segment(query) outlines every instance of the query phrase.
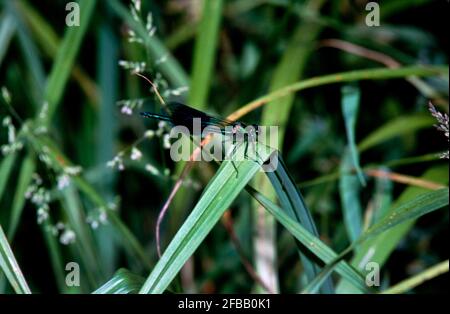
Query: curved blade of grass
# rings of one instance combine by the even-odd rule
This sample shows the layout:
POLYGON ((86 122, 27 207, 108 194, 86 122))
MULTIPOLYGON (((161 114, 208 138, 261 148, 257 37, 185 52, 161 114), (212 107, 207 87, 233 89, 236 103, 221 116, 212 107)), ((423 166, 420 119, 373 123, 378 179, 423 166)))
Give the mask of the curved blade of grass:
MULTIPOLYGON (((282 56, 274 71, 269 87, 270 91, 275 91, 297 81, 302 77, 321 28, 320 24, 305 20, 299 23, 296 27, 282 56)), ((277 254, 276 245, 275 219, 255 201, 253 217, 256 228, 253 239, 254 245, 254 261, 256 269, 263 281, 270 285, 272 291, 278 291, 277 254)), ((278 126, 278 133, 273 133, 268 135, 279 137, 270 143, 277 143, 276 148, 281 151, 286 127, 294 101, 294 94, 284 98, 273 100, 270 105, 263 108, 261 125, 278 126)), ((255 180, 260 192, 271 199, 275 199, 275 194, 270 184, 262 174, 256 176, 255 180)), ((313 14, 319 15, 320 10, 325 1, 321 0, 310 0, 305 2, 305 8, 313 14)), ((310 262, 307 258, 300 254, 307 277, 314 278, 317 266, 310 262)), ((291 204, 302 214, 300 202, 291 204)), ((269 175, 273 184, 277 181, 277 177, 269 175)), ((281 188, 277 192, 283 193, 281 188)), ((285 180, 287 184, 292 181, 285 180)))
MULTIPOLYGON (((381 167, 397 167, 405 165, 409 165, 413 164, 433 161, 440 160, 439 156, 440 152, 435 152, 437 153, 433 153, 419 156, 402 158, 389 161, 379 165, 381 167)), ((334 181, 338 180, 340 176, 340 172, 338 171, 333 173, 321 176, 314 179, 303 182, 298 184, 300 187, 305 188, 334 181)), ((363 170, 371 169, 374 165, 370 165, 363 168, 363 170)))
MULTIPOLYGON (((275 216, 278 221, 299 241, 313 254, 325 263, 329 263, 336 259, 339 256, 333 250, 323 243, 320 239, 313 235, 297 222, 287 215, 283 210, 252 188, 248 187, 247 189, 271 214, 275 216)), ((362 276, 356 269, 352 267, 345 261, 342 261, 336 265, 336 271, 343 277, 352 282, 352 284, 365 291, 369 291, 362 276)))
MULTIPOLYGON (((23 19, 17 9, 16 2, 10 1, 8 4, 8 9, 11 13, 16 19, 17 27, 17 31, 19 42, 25 58, 26 63, 31 73, 33 80, 31 88, 36 94, 37 99, 41 100, 45 84, 45 75, 44 68, 40 59, 40 55, 38 52, 37 48, 32 40, 28 29, 23 21, 23 19)), ((41 104, 35 103, 36 106, 41 104)))
POLYGON ((397 167, 405 165, 410 165, 412 164, 426 162, 439 160, 439 152, 428 154, 417 156, 407 157, 399 159, 388 161, 384 164, 385 166, 390 167, 397 167))
POLYGON ((326 265, 326 267, 311 281, 309 283, 301 292, 301 294, 315 294, 320 288, 324 281, 328 279, 332 272, 333 272, 338 260, 336 258, 336 261, 326 265))
MULTIPOLYGON (((217 52, 217 43, 221 19, 223 0, 212 1, 202 0, 202 14, 200 22, 197 29, 194 49, 191 79, 188 97, 188 102, 197 108, 201 110, 205 108, 207 101, 212 79, 212 72, 217 52)), ((181 212, 187 197, 186 191, 180 190, 174 200, 174 218, 171 223, 170 229, 176 228, 181 220, 183 216, 181 212)), ((182 162, 177 164, 176 168, 176 172, 180 174, 186 163, 182 162)), ((184 86, 187 86, 187 78, 184 86)), ((186 27, 192 29, 195 27, 186 27)))
POLYGON ((191 86, 188 99, 190 104, 195 104, 195 107, 200 110, 204 108, 207 102, 209 89, 211 82, 211 76, 217 50, 217 42, 222 13, 222 8, 223 0, 210 1, 204 0, 201 21, 197 32, 197 36, 195 44, 193 60, 191 86))
POLYGON ((341 161, 340 171, 339 190, 341 201, 342 211, 344 219, 344 223, 350 242, 354 242, 360 235, 362 231, 362 209, 359 197, 360 185, 356 176, 351 172, 354 167, 354 160, 350 151, 351 150, 346 150, 341 161))
POLYGON ((39 12, 32 7, 26 0, 22 0, 15 1, 16 6, 25 19, 30 28, 34 34, 37 40, 36 41, 41 45, 43 50, 47 55, 51 56, 56 55, 58 48, 59 44, 59 40, 57 35, 50 25, 43 17, 39 15, 39 12))
MULTIPOLYGON (((213 79, 213 71, 217 53, 217 44, 220 31, 220 27, 222 12, 223 0, 211 1, 205 0, 201 0, 200 5, 202 8, 200 21, 196 28, 196 37, 192 59, 191 80, 188 93, 188 102, 196 108, 201 110, 206 107, 209 93, 213 79)), ((178 226, 185 215, 183 214, 184 204, 189 196, 184 194, 188 192, 181 189, 174 199, 173 207, 174 219, 171 221, 169 229, 171 231, 178 226)), ((180 174, 186 163, 182 162, 176 164, 176 172, 180 174)), ((193 25, 184 28, 188 29, 194 29, 193 25)), ((186 287, 182 287, 186 290, 192 290, 192 288, 186 287)), ((185 273, 191 272, 187 266, 185 273)), ((187 264, 192 266, 192 263, 187 264)), ((187 282, 183 279, 182 282, 187 282)))
MULTIPOLYGON (((15 6, 20 14, 22 15, 28 27, 36 41, 40 46, 40 47, 47 56, 54 58, 58 52, 58 48, 60 45, 60 39, 56 33, 46 20, 41 16, 37 10, 36 10, 25 1, 17 0, 15 2, 15 6)), ((81 67, 75 64, 72 70, 72 76, 79 84, 81 88, 89 99, 90 100, 89 104, 97 104, 98 100, 97 89, 95 82, 86 74, 81 67)))
POLYGON ((35 161, 33 156, 27 155, 22 162, 17 185, 11 209, 11 213, 10 220, 8 228, 8 237, 11 242, 14 237, 26 200, 25 195, 27 189, 32 179, 32 176, 35 170, 35 161))
POLYGON ((104 272, 97 254, 98 250, 93 238, 91 231, 88 227, 83 209, 82 208, 80 200, 73 185, 69 185, 63 189, 62 194, 61 202, 63 210, 67 216, 70 226, 74 231, 77 238, 75 242, 77 247, 79 256, 83 262, 85 270, 85 274, 89 279, 92 285, 94 286, 104 278, 104 272))
POLYGON ((409 67, 405 67, 393 69, 379 68, 364 70, 360 70, 344 72, 326 75, 303 80, 277 90, 254 100, 242 107, 232 115, 227 117, 229 120, 236 120, 259 107, 276 99, 282 98, 299 91, 306 89, 329 84, 334 84, 346 82, 350 82, 364 80, 383 80, 408 77, 411 76, 425 77, 430 76, 441 76, 448 77, 449 70, 447 66, 430 67, 418 66, 411 66, 409 67))
MULTIPOLYGON (((213 179, 209 183, 193 210, 174 237, 147 279, 139 293, 162 293, 166 289, 182 267, 195 251, 208 234, 241 191, 260 168, 259 164, 253 161, 247 160, 234 162, 238 170, 238 174, 229 160, 223 162, 213 179)), ((267 153, 258 148, 258 153, 264 160, 267 159, 267 153)), ((243 144, 235 154, 242 154, 243 144)))
MULTIPOLYGON (((361 268, 369 261, 377 263, 382 266, 404 236, 412 227, 415 223, 415 219, 409 219, 382 233, 368 239, 359 244, 358 249, 351 263, 354 267, 361 268)), ((407 188, 393 204, 385 215, 384 219, 388 219, 396 212, 397 208, 415 199, 419 195, 430 191, 422 188, 412 186, 407 188)), ((448 183, 448 165, 432 168, 422 176, 423 179, 430 180, 443 184, 448 183)), ((357 293, 360 291, 352 287, 345 281, 341 281, 336 289, 340 293, 357 293)), ((374 225, 369 229, 372 230, 377 225, 374 225)), ((396 213, 393 218, 397 217, 396 213)), ((364 236, 368 233, 366 232, 364 236)))
MULTIPOLYGON (((448 188, 444 188, 429 192, 422 188, 410 187, 402 194, 392 206, 388 213, 379 221, 370 227, 362 236, 358 241, 360 243, 388 229, 393 229, 397 231, 394 227, 408 220, 413 220, 429 212, 440 208, 448 204, 449 201, 448 196, 449 192, 448 188)), ((448 180, 448 167, 437 167, 427 172, 424 177, 427 178, 432 178, 437 182, 443 183, 448 180), (445 173, 442 173, 443 168, 447 170, 445 173)), ((394 238, 393 234, 388 234, 389 243, 392 245, 394 238)), ((386 243, 383 248, 387 248, 386 243)))
MULTIPOLYGON (((375 223, 381 220, 386 214, 390 207, 392 203, 393 185, 392 181, 385 177, 376 177, 375 180, 375 191, 373 199, 373 205, 374 203, 372 217, 371 221, 369 221, 367 226, 370 226, 372 222, 375 223)), ((385 171, 389 171, 390 170, 384 167, 380 168, 385 171)))
MULTIPOLYGON (((115 154, 115 141, 118 129, 118 118, 113 109, 118 98, 118 92, 120 89, 118 77, 118 68, 117 66, 119 57, 118 52, 119 47, 117 38, 110 24, 103 22, 99 29, 99 50, 97 56, 99 66, 98 75, 99 76, 100 104, 98 119, 99 126, 96 141, 96 159, 98 164, 105 165, 110 158, 115 154)), ((117 260, 117 239, 113 236, 114 230, 111 225, 106 225, 101 228, 98 228, 94 234, 98 242, 103 244, 99 248, 99 254, 103 262, 102 267, 109 278, 114 271, 117 260)), ((116 179, 116 172, 110 171, 103 175, 99 183, 99 191, 105 200, 112 200, 114 197, 114 183, 116 179)))
MULTIPOLYGON (((281 208, 314 236, 319 237, 319 235, 312 216, 305 203, 302 196, 293 179, 290 175, 284 162, 280 154, 278 154, 278 166, 275 171, 266 173, 272 184, 275 190, 281 205, 281 208)), ((296 243, 298 247, 302 264, 305 270, 306 276, 309 280, 313 280, 320 271, 319 267, 310 256, 309 251, 305 249, 301 243, 296 240, 296 243)), ((330 278, 323 287, 323 293, 334 293, 334 289, 330 278)))
POLYGON ((436 122, 430 115, 420 114, 413 114, 415 115, 403 116, 388 122, 377 129, 367 136, 358 146, 359 151, 362 152, 377 145, 404 134, 410 134, 416 131, 425 128, 430 127, 436 122))
POLYGON ((17 153, 13 152, 4 157, 1 162, 0 167, 0 199, 1 201, 2 197, 4 191, 15 162, 17 157, 17 153))
POLYGON ((86 194, 86 195, 92 202, 98 206, 103 208, 107 210, 108 219, 114 227, 119 235, 119 240, 121 241, 122 245, 127 252, 138 260, 146 267, 150 266, 150 261, 149 256, 134 235, 122 221, 118 214, 113 210, 109 208, 108 204, 88 182, 84 179, 78 176, 79 177, 74 178, 74 182, 77 186, 79 190, 86 194))
POLYGON ((381 19, 385 20, 389 19, 392 15, 398 14, 402 12, 406 9, 413 9, 420 10, 420 8, 419 7, 424 5, 432 1, 433 0, 396 0, 398 1, 394 1, 386 2, 386 5, 383 5, 383 10, 380 10, 380 15, 381 19))
POLYGON ((80 0, 78 4, 80 8, 80 25, 77 27, 68 27, 66 31, 53 64, 46 86, 44 94, 44 98, 48 103, 48 110, 46 115, 42 122, 44 125, 48 125, 52 118, 60 102, 70 73, 73 67, 76 56, 81 46, 82 40, 85 34, 97 1, 95 0, 80 0))
MULTIPOLYGON (((276 179, 278 195, 280 196, 280 202, 289 206, 291 216, 304 226, 308 231, 317 236, 319 235, 313 219, 311 213, 307 208, 302 196, 297 186, 293 183, 294 181, 292 177, 287 170, 286 165, 280 155, 277 156, 279 161, 277 169, 273 172, 267 174, 268 176, 273 174, 277 177, 276 179)), ((275 183, 275 179, 271 181, 275 183)))
MULTIPOLYGON (((107 201, 103 199, 96 189, 89 184, 84 178, 78 175, 71 178, 73 182, 79 190, 86 194, 87 198, 94 204, 97 206, 105 209, 108 215, 108 219, 120 235, 119 238, 124 248, 128 253, 141 261, 144 266, 148 267, 150 264, 149 257, 136 238, 121 220, 115 211, 110 208, 107 201)), ((52 164, 62 169, 65 167, 73 165, 59 150, 50 138, 42 136, 39 139, 34 137, 30 134, 27 138, 38 147, 47 147, 48 150, 47 155, 52 159, 52 164)))
POLYGON ((342 95, 342 102, 341 106, 345 123, 348 145, 350 152, 352 162, 353 166, 362 185, 365 186, 366 182, 360 166, 359 160, 359 156, 355 140, 355 130, 360 100, 360 90, 356 86, 350 85, 346 85, 341 89, 342 95))
POLYGON ((144 282, 144 278, 133 273, 126 269, 121 268, 117 271, 110 280, 97 289, 91 294, 133 294, 138 293, 144 282))
POLYGON ((0 67, 1 65, 4 57, 9 47, 9 45, 16 29, 16 23, 14 17, 7 13, 5 13, 0 16, 0 67))
POLYGON ((421 216, 428 213, 441 208, 449 204, 449 192, 448 188, 444 188, 437 190, 422 194, 411 200, 402 204, 391 211, 387 217, 385 217, 368 229, 361 237, 358 241, 360 243, 368 239, 394 227, 406 221, 416 219, 421 216))
POLYGON ((301 293, 304 294, 313 294, 317 292, 320 288, 324 281, 328 279, 331 274, 335 269, 339 262, 345 258, 351 251, 351 247, 349 247, 337 256, 332 262, 328 263, 316 277, 303 289, 301 293))
POLYGON ((39 225, 41 230, 44 237, 45 242, 47 246, 47 251, 49 255, 52 266, 52 269, 56 278, 56 282, 61 293, 67 293, 75 287, 68 287, 65 280, 66 274, 61 251, 61 248, 57 239, 52 232, 52 227, 54 224, 50 216, 44 222, 39 225))
POLYGON ((164 39, 164 44, 168 50, 173 51, 177 49, 181 45, 189 41, 194 38, 196 34, 199 27, 199 22, 196 20, 191 20, 189 25, 183 24, 181 25, 165 38, 164 39))
POLYGON ((403 293, 407 292, 423 283, 428 280, 432 279, 442 274, 449 272, 449 260, 446 260, 431 267, 414 276, 402 281, 399 283, 389 288, 382 292, 384 294, 396 294, 403 293))
POLYGON ((17 262, 2 228, 0 223, 0 268, 2 269, 11 285, 16 293, 21 294, 32 294, 17 262))
POLYGON ((442 189, 423 194, 418 196, 412 200, 401 205, 394 209, 392 214, 384 218, 369 229, 355 242, 340 254, 337 258, 327 265, 323 270, 308 286, 303 292, 306 293, 314 293, 337 266, 339 262, 359 244, 370 238, 375 236, 409 220, 414 220, 428 213, 448 205, 449 201, 449 189, 442 189))
POLYGON ((40 46, 43 52, 49 56, 53 58, 58 52, 58 48, 60 47, 61 41, 57 34, 52 27, 43 16, 41 16, 37 9, 31 5, 25 0, 16 0, 15 5, 20 13, 24 18, 30 29, 32 31, 36 41, 40 46))

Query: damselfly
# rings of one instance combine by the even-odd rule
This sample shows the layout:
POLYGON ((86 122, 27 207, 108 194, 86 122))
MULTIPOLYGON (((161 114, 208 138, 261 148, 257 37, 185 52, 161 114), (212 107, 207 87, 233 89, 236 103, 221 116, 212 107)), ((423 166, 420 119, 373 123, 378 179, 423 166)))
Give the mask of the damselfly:
MULTIPOLYGON (((248 144, 251 144, 257 157, 256 143, 259 132, 259 127, 256 125, 246 125, 239 121, 231 121, 211 116, 203 112, 178 102, 169 102, 166 106, 167 115, 148 112, 141 112, 142 116, 156 119, 168 122, 173 126, 183 126, 189 131, 191 135, 204 137, 207 133, 219 133, 233 141, 233 146, 229 157, 233 156, 240 144, 245 143, 244 158, 248 158, 248 144)), ((237 170, 235 165, 232 160, 233 167, 237 170)))

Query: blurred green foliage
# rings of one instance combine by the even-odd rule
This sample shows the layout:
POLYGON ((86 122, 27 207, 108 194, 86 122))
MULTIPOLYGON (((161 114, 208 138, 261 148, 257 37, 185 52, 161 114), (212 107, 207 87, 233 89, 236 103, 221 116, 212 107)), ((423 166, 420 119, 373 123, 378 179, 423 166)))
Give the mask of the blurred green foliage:
MULTIPOLYGON (((79 0, 80 26, 66 27, 67 1, 0 0, 0 117, 2 121, 0 136, 0 292, 137 293, 144 283, 167 287, 150 276, 162 268, 173 292, 286 292, 317 291, 330 275, 337 292, 361 292, 356 274, 366 275, 365 263, 374 260, 381 265, 381 287, 376 291, 425 293, 448 291, 448 160, 439 159, 439 153, 448 149, 448 139, 432 125, 438 123, 427 110, 430 100, 442 113, 448 112, 448 36, 445 25, 448 2, 437 0, 406 1, 394 0, 380 4, 380 27, 366 26, 366 1, 278 0, 175 0, 159 1, 79 0), (157 262, 155 227, 158 216, 185 164, 172 162, 165 145, 167 130, 156 122, 143 120, 137 112, 161 110, 153 88, 131 72, 138 70, 144 73, 156 83, 164 99, 178 99, 209 113, 225 117, 249 104, 256 106, 241 120, 280 127, 280 146, 288 174, 300 187, 320 237, 285 213, 275 204, 285 205, 273 181, 259 174, 250 183, 257 192, 239 193, 247 182, 236 183, 230 165, 219 168, 215 163, 196 163, 177 195, 161 225, 162 247, 166 248, 194 207, 197 214, 212 208, 230 209, 218 224, 221 211, 211 221, 199 215, 199 229, 185 231, 190 239, 179 239, 179 246, 198 242, 199 248, 170 252, 188 261, 178 274, 180 260, 157 262), (307 238, 313 244, 309 251, 324 263, 332 263, 337 256, 349 263, 333 264, 311 282, 296 240, 307 246, 307 238), (81 285, 72 287, 65 284, 69 261, 80 264, 81 285), (412 211, 391 223, 387 218, 403 212, 407 203, 412 211), (381 233, 364 238, 374 225, 381 233)), ((257 170, 244 165, 252 175, 257 170)))

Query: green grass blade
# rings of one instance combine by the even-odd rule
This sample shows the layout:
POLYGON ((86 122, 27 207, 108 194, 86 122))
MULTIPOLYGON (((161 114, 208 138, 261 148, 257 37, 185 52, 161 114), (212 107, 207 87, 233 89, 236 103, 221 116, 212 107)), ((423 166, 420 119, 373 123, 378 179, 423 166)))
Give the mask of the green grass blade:
POLYGON ((119 269, 113 276, 109 281, 104 284, 99 288, 92 293, 95 294, 132 294, 137 293, 142 286, 144 282, 144 278, 133 273, 126 269, 119 269))
MULTIPOLYGON (((409 157, 388 161, 378 166, 382 167, 400 167, 400 166, 416 164, 433 161, 439 160, 439 152, 428 154, 419 156, 409 157)), ((299 184, 300 187, 304 188, 326 183, 338 180, 340 176, 340 171, 336 171, 336 172, 318 177, 312 180, 305 181, 299 184)), ((372 169, 374 166, 366 166, 362 170, 372 169)))
POLYGON ((35 161, 33 156, 27 155, 22 162, 17 185, 11 208, 11 212, 10 221, 8 228, 8 238, 12 241, 16 232, 24 206, 26 201, 25 194, 28 187, 32 179, 32 176, 35 170, 35 161))
MULTIPOLYGON (((302 77, 321 28, 319 24, 305 20, 296 27, 282 56, 273 73, 269 87, 270 91, 275 91, 291 84, 297 81, 302 77)), ((277 256, 277 251, 275 245, 275 219, 255 201, 254 218, 256 229, 254 237, 254 257, 256 269, 263 280, 269 284, 273 291, 278 291, 277 256)), ((278 99, 274 99, 269 105, 264 107, 261 120, 261 125, 278 126, 278 134, 270 134, 270 136, 278 136, 275 143, 278 143, 277 149, 282 151, 282 144, 284 140, 285 129, 289 119, 292 107, 294 103, 294 93, 286 97, 278 99)), ((275 194, 270 184, 262 174, 257 175, 255 179, 261 193, 267 196, 271 199, 275 199, 275 194)), ((301 254, 300 256, 308 278, 314 278, 317 270, 316 266, 301 254)), ((310 0, 305 5, 312 14, 319 14, 321 8, 324 2, 323 0, 310 0)), ((276 178, 271 183, 276 182, 276 178)))
POLYGON ((417 156, 407 157, 399 159, 389 161, 385 163, 385 166, 390 167, 397 167, 419 163, 434 161, 440 160, 439 156, 439 152, 428 154, 417 156))
POLYGON ((414 220, 428 213, 441 208, 449 204, 449 192, 448 188, 444 188, 438 190, 422 194, 407 202, 406 202, 395 208, 385 217, 368 229, 358 241, 358 242, 362 242, 381 233, 405 222, 410 220, 414 220))
MULTIPOLYGON (((45 73, 44 68, 40 59, 40 55, 34 43, 31 39, 29 32, 29 30, 24 22, 22 17, 17 9, 16 2, 8 2, 8 8, 12 15, 15 16, 17 25, 17 33, 21 49, 25 58, 26 63, 31 73, 31 77, 33 78, 32 85, 33 83, 32 90, 35 91, 35 99, 42 99, 42 93, 44 89, 45 83, 45 73)), ((35 105, 41 105, 36 103, 35 105)))
MULTIPOLYGON (((144 266, 148 266, 150 264, 148 255, 136 238, 121 220, 115 211, 110 208, 107 201, 103 199, 96 189, 87 182, 82 176, 78 175, 71 178, 73 182, 79 190, 83 192, 91 202, 97 206, 105 209, 108 215, 109 220, 117 232, 120 236, 119 238, 124 248, 130 255, 134 256, 141 261, 144 266)), ((59 150, 52 140, 43 136, 38 139, 32 136, 27 138, 34 143, 38 147, 46 146, 48 149, 47 155, 51 158, 53 164, 61 167, 61 171, 68 166, 73 165, 59 150)))
POLYGON ((314 293, 323 281, 334 269, 340 261, 348 253, 358 244, 363 242, 368 239, 394 228, 398 225, 411 220, 414 220, 428 213, 448 205, 449 201, 449 189, 441 189, 435 191, 429 192, 418 196, 412 200, 403 204, 394 209, 391 214, 378 222, 365 232, 360 238, 337 257, 334 261, 327 265, 324 269, 307 287, 304 292, 307 293, 314 293))
POLYGON ((81 46, 85 34, 96 5, 96 0, 79 0, 80 13, 80 25, 77 27, 69 27, 67 28, 54 62, 45 88, 44 97, 45 101, 48 102, 48 110, 43 123, 48 126, 61 100, 67 82, 75 61, 76 56, 81 46))
POLYGON ((381 19, 388 19, 392 16, 401 13, 405 10, 411 9, 420 10, 420 6, 422 6, 432 1, 433 0, 396 0, 392 1, 386 2, 386 5, 383 5, 383 10, 380 10, 380 15, 381 19))
POLYGON ((189 103, 199 109, 203 109, 207 103, 209 90, 212 79, 212 72, 217 51, 217 44, 220 24, 221 20, 223 0, 219 0, 213 1, 203 0, 203 7, 201 21, 197 33, 197 38, 195 44, 193 60, 191 86, 189 93, 189 103))
MULTIPOLYGON (((392 203, 393 186, 393 182, 387 178, 382 177, 380 178, 376 177, 375 180, 375 191, 373 199, 373 212, 371 221, 375 223, 381 220, 386 214, 390 207, 392 203)), ((390 170, 384 167, 380 167, 382 171, 388 171, 390 170)), ((368 223, 370 224, 370 220, 368 223)))
POLYGON ((321 272, 311 281, 309 283, 301 292, 303 294, 312 294, 317 293, 317 292, 320 288, 325 280, 327 280, 332 272, 334 271, 334 267, 338 264, 336 263, 333 263, 329 264, 324 268, 322 272, 321 272))
MULTIPOLYGON (((367 261, 375 262, 382 266, 404 236, 411 229, 415 222, 414 218, 397 225, 382 233, 365 241, 359 245, 356 253, 352 260, 351 264, 359 269, 363 267, 367 261)), ((388 219, 395 212, 397 208, 415 199, 419 195, 429 191, 418 187, 408 187, 392 205, 386 214, 384 219, 388 219)), ((443 184, 448 183, 448 165, 435 167, 426 172, 421 178, 443 184)), ((345 281, 341 281, 336 289, 340 293, 356 293, 360 290, 351 287, 345 281)), ((393 218, 398 215, 396 213, 393 218)), ((371 230, 376 226, 374 225, 371 230)))
MULTIPOLYGON (((270 85, 270 92, 273 93, 288 86, 297 82, 301 78, 306 67, 312 51, 313 51, 313 46, 321 29, 319 25, 315 23, 306 22, 300 24, 295 30, 291 39, 279 63, 275 69, 270 85)), ((275 125, 280 127, 279 134, 279 140, 280 142, 279 149, 281 152, 282 140, 284 137, 284 128, 289 118, 295 95, 291 94, 283 98, 271 99, 269 106, 264 107, 261 123, 263 125, 275 125)), ((321 7, 324 2, 323 0, 312 0, 306 5, 310 10, 312 14, 318 14, 321 7)))
POLYGON ((0 200, 1 200, 7 183, 15 162, 17 158, 17 153, 13 152, 4 157, 1 162, 0 167, 0 200))
MULTIPOLYGON (((50 58, 54 59, 58 52, 58 48, 60 45, 61 40, 47 20, 40 15, 38 11, 31 6, 26 1, 18 0, 14 2, 17 10, 25 21, 35 40, 45 54, 50 58)), ((75 64, 71 71, 73 79, 77 80, 81 88, 89 99, 92 104, 96 104, 98 101, 97 88, 95 84, 79 66, 75 64)))
POLYGON ((14 18, 11 14, 5 13, 3 13, 0 17, 0 67, 1 65, 4 57, 9 47, 9 45, 14 34, 16 30, 16 23, 14 18))
MULTIPOLYGON (((302 196, 293 179, 290 175, 284 162, 281 156, 278 154, 279 163, 275 171, 267 173, 268 176, 275 190, 281 206, 288 214, 305 228, 309 232, 315 236, 320 237, 310 211, 307 208, 302 196)), ((317 264, 306 255, 302 253, 304 249, 303 245, 296 241, 297 246, 298 246, 303 268, 305 269, 306 276, 309 280, 313 280, 316 277, 320 270, 317 264)), ((331 280, 327 280, 326 284, 323 289, 323 292, 329 294, 334 293, 334 289, 331 280)))
POLYGON ((362 231, 362 208, 359 197, 360 187, 361 187, 357 177, 351 172, 354 167, 354 160, 350 151, 346 150, 341 161, 340 170, 339 190, 341 201, 342 211, 344 219, 344 223, 350 242, 354 242, 360 235, 362 231))
POLYGON ((360 90, 356 86, 350 85, 346 85, 341 89, 342 95, 342 101, 341 105, 344 119, 345 123, 348 145, 350 152, 352 162, 355 169, 358 177, 362 185, 365 186, 366 182, 360 166, 358 150, 357 150, 355 138, 355 130, 360 100, 360 90))
POLYGON ((47 248, 47 251, 49 255, 58 288, 61 293, 67 293, 71 290, 77 287, 71 287, 69 288, 66 284, 65 278, 66 274, 61 251, 60 245, 57 239, 54 235, 52 231, 52 227, 53 223, 50 217, 44 221, 40 226, 47 248))
POLYGON ((198 21, 192 21, 191 20, 190 25, 186 26, 187 25, 182 25, 177 29, 172 32, 168 37, 164 39, 164 43, 168 50, 173 51, 181 45, 194 38, 197 33, 198 27, 199 29, 199 25, 198 21))
MULTIPOLYGON (((115 153, 115 139, 118 134, 118 119, 114 110, 120 88, 119 83, 119 75, 117 66, 119 57, 119 43, 110 24, 104 23, 100 26, 99 33, 100 48, 97 57, 99 68, 99 87, 101 104, 99 111, 99 122, 98 135, 96 139, 96 159, 98 163, 105 165, 115 153)), ((103 262, 102 267, 107 275, 111 276, 114 272, 117 259, 117 239, 113 236, 114 230, 111 225, 106 225, 101 228, 97 229, 94 235, 99 243, 103 243, 99 248, 99 254, 103 262)), ((99 183, 99 190, 104 199, 112 201, 114 197, 114 183, 116 180, 116 172, 112 171, 107 171, 99 183)))
POLYGON ((34 34, 38 43, 40 43, 43 50, 47 55, 52 56, 56 54, 60 43, 57 35, 48 22, 44 18, 39 15, 38 11, 28 4, 28 2, 23 0, 17 0, 16 3, 17 8, 24 17, 27 23, 34 34))
POLYGON ((358 146, 359 151, 362 152, 366 150, 389 140, 396 137, 407 134, 410 134, 424 128, 430 127, 436 122, 430 115, 420 114, 414 114, 407 116, 403 116, 388 122, 377 129, 367 136, 358 146))
POLYGON ((438 276, 449 272, 449 260, 446 260, 431 267, 423 271, 418 274, 407 279, 397 284, 382 292, 384 294, 396 294, 403 293, 407 292, 426 281, 434 278, 438 276))
POLYGON ((358 81, 363 80, 383 80, 410 77, 411 76, 425 77, 432 76, 437 76, 448 77, 449 71, 447 66, 426 67, 422 66, 411 66, 393 69, 379 68, 365 70, 358 70, 325 75, 311 78, 300 81, 267 94, 252 101, 241 108, 238 113, 240 117, 246 114, 264 104, 280 98, 286 97, 296 92, 307 89, 324 85, 358 81))
MULTIPOLYGON (((291 216, 296 219, 310 232, 317 236, 318 236, 318 232, 313 219, 311 213, 308 209, 299 190, 295 184, 293 179, 287 170, 287 167, 283 160, 280 154, 278 157, 279 161, 277 169, 271 173, 267 173, 268 176, 274 174, 277 178, 277 195, 284 195, 281 200, 286 199, 281 202, 291 206, 291 216)), ((272 182, 276 182, 273 179, 272 182)))
MULTIPOLYGON (((209 183, 196 205, 167 248, 147 279, 140 293, 163 293, 185 263, 191 256, 218 221, 222 215, 229 207, 233 201, 260 168, 256 162, 247 160, 234 163, 238 169, 237 174, 234 168, 230 161, 224 161, 215 176, 209 183)), ((268 156, 261 150, 257 151, 263 159, 268 156)), ((241 147, 236 154, 245 147, 241 147)))
POLYGON ((84 264, 85 269, 85 273, 94 286, 104 278, 104 272, 97 254, 98 249, 93 239, 91 231, 88 226, 84 212, 82 208, 80 200, 73 185, 69 185, 63 189, 61 202, 63 210, 67 216, 70 226, 74 231, 76 235, 76 239, 75 242, 79 251, 79 255, 84 264))
MULTIPOLYGON (((199 3, 202 8, 202 13, 199 25, 196 28, 196 37, 192 60, 192 70, 190 83, 186 81, 185 86, 189 85, 188 103, 200 110, 206 107, 211 84, 214 79, 213 74, 213 70, 215 66, 216 55, 218 54, 217 44, 220 31, 220 26, 222 15, 223 0, 212 1, 202 0, 199 3)), ((174 199, 174 217, 172 220, 170 229, 173 229, 173 225, 178 226, 183 216, 181 209, 189 196, 185 195, 185 191, 181 190, 174 199)), ((176 171, 179 175, 185 165, 184 162, 177 163, 176 171)), ((194 27, 185 27, 187 29, 194 27)))
POLYGON ((30 294, 31 292, 17 262, 2 228, 0 223, 0 268, 2 269, 11 285, 16 293, 21 294, 30 294))
POLYGON ((320 288, 321 286, 327 279, 335 269, 340 261, 344 259, 347 254, 351 252, 351 247, 349 247, 341 253, 331 262, 327 264, 317 276, 317 277, 312 280, 302 291, 301 293, 304 294, 313 294, 317 292, 320 288))
MULTIPOLYGON (((334 251, 327 246, 318 238, 309 232, 297 222, 287 215, 283 210, 252 188, 246 189, 273 215, 274 215, 279 222, 299 241, 313 254, 325 263, 329 263, 336 259, 339 256, 334 251)), ((364 280, 362 276, 359 272, 344 261, 341 261, 336 267, 336 271, 343 277, 352 282, 352 284, 364 290, 368 290, 364 280)))
POLYGON ((146 267, 150 266, 149 256, 145 249, 141 245, 134 235, 122 221, 121 219, 115 211, 110 209, 107 202, 99 195, 95 188, 90 185, 86 180, 80 177, 74 178, 74 182, 77 186, 79 190, 86 194, 86 195, 92 202, 98 206, 106 209, 109 220, 116 230, 122 245, 127 252, 138 260, 146 267))

